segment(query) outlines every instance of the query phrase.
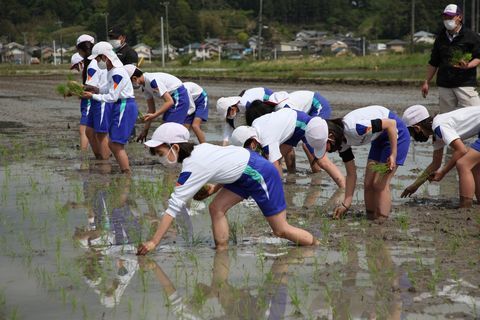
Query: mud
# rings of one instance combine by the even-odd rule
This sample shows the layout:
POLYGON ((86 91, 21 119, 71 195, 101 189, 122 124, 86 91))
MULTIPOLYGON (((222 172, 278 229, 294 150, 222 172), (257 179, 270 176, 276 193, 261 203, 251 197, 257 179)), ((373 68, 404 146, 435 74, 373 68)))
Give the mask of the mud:
MULTIPOLYGON (((285 178, 289 221, 314 233, 322 242, 317 248, 297 248, 275 237, 254 203, 245 200, 230 211, 231 248, 225 253, 216 253, 213 248, 207 202, 191 202, 191 216, 179 217, 175 226, 155 253, 141 260, 135 255, 137 243, 148 237, 165 206, 175 180, 175 173, 166 172, 138 143, 127 145, 134 173, 130 180, 118 174, 118 168, 80 155, 77 146, 78 100, 55 96, 54 86, 65 79, 58 77, 3 77, 0 81, 0 318, 31 319, 347 319, 478 319, 480 314, 480 211, 478 206, 470 210, 456 210, 458 188, 455 173, 450 174, 442 184, 427 184, 411 199, 400 199, 400 193, 430 161, 431 146, 416 144, 411 149, 405 166, 398 170, 392 184, 394 209, 388 222, 378 224, 364 219, 362 179, 368 148, 355 148, 359 179, 353 208, 345 220, 335 221, 328 215, 342 196, 325 174, 310 174, 306 159, 300 149, 297 153, 298 172, 285 178)), ((437 96, 434 90, 426 101, 421 98, 418 88, 324 85, 319 87, 272 84, 265 84, 275 90, 311 89, 320 91, 331 101, 335 115, 339 116, 357 107, 373 104, 383 105, 399 112, 410 104, 423 103, 435 111, 437 96)), ((213 102, 220 96, 237 94, 247 83, 202 82, 213 102)), ((211 118, 206 125, 207 140, 217 142, 221 139, 221 124, 211 104, 211 118)), ((336 164, 342 165, 338 157, 332 157, 336 164)), ((141 108, 145 108, 145 101, 138 99, 141 108)))

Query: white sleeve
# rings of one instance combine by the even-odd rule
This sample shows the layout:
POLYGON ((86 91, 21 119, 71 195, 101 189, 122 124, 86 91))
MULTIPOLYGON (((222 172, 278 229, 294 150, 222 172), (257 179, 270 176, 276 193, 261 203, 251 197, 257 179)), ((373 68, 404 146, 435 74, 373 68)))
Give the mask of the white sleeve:
POLYGON ((452 142, 457 139, 460 139, 460 137, 456 131, 454 129, 447 125, 439 125, 434 129, 434 133, 436 140, 434 144, 434 150, 437 150, 441 148, 445 145, 449 146, 451 142, 452 142))
POLYGON ((223 139, 224 142, 228 142, 229 141, 234 129, 227 123, 225 122, 224 124, 223 139))
POLYGON ((185 209, 187 201, 191 199, 209 180, 211 176, 210 171, 207 169, 197 165, 192 171, 190 168, 184 168, 180 174, 177 181, 176 186, 168 201, 168 206, 166 213, 175 218, 181 211, 185 209))
POLYGON ((265 147, 263 147, 264 151, 268 152, 268 158, 271 163, 272 163, 282 158, 282 155, 280 151, 280 146, 278 142, 275 142, 271 143, 265 147))
POLYGON ((130 79, 126 78, 119 74, 115 74, 112 76, 113 82, 113 86, 109 87, 108 89, 109 89, 108 93, 104 94, 95 94, 91 97, 95 100, 103 102, 112 103, 116 102, 119 98, 122 91, 127 85, 127 81, 130 81, 130 79))

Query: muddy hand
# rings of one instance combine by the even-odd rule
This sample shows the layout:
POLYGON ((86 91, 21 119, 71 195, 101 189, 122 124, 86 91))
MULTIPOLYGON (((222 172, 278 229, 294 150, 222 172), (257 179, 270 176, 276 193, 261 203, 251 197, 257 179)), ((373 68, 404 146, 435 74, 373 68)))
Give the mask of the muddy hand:
POLYGON ((412 185, 410 186, 409 186, 402 192, 401 197, 402 198, 410 197, 412 195, 416 192, 418 188, 412 185))
POLYGON ((141 143, 146 141, 146 136, 147 138, 148 131, 143 130, 138 136, 136 140, 136 142, 140 142, 141 143))
POLYGON ((208 185, 204 185, 194 196, 194 200, 199 201, 203 200, 209 197, 212 193, 214 186, 210 184, 206 184, 208 185))
POLYGON ((147 115, 146 113, 143 119, 144 122, 146 122, 154 120, 157 116, 154 114, 147 113, 147 115))
POLYGON ((144 255, 153 250, 156 246, 152 241, 147 241, 139 246, 137 250, 137 255, 144 255))
POLYGON ((445 175, 441 172, 443 171, 437 171, 435 172, 430 174, 429 178, 428 179, 430 182, 435 181, 433 182, 438 182, 442 180, 444 176, 445 175))
POLYGON ((347 209, 343 205, 339 205, 341 206, 338 206, 334 209, 333 216, 334 219, 339 219, 346 213, 347 209))

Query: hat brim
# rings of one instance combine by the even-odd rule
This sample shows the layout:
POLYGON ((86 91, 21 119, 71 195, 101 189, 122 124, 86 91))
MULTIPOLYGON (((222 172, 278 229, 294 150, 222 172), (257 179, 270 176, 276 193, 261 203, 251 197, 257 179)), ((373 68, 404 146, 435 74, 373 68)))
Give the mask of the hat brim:
POLYGON ((459 13, 450 13, 446 12, 448 13, 442 13, 442 16, 453 17, 460 15, 459 13))
POLYGON ((326 144, 325 144, 320 148, 314 148, 314 154, 317 159, 321 159, 325 156, 326 152, 326 144))
POLYGON ((165 143, 165 142, 154 140, 149 140, 144 143, 144 145, 150 148, 154 148, 159 146, 165 143))
POLYGON ((96 58, 98 55, 99 54, 92 54, 86 58, 89 60, 92 60, 96 58))

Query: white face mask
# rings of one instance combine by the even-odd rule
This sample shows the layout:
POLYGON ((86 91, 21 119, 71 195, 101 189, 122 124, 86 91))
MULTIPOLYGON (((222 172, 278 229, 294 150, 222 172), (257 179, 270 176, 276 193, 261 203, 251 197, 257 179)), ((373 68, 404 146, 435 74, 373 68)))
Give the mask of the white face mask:
POLYGON ((101 61, 97 62, 97 64, 99 68, 99 69, 103 70, 106 70, 107 68, 107 66, 106 61, 100 60, 101 61))
POLYGON ((116 49, 117 49, 121 47, 121 40, 110 40, 109 42, 115 50, 116 49))
POLYGON ((454 30, 457 26, 457 24, 455 20, 453 19, 449 20, 445 20, 443 21, 444 23, 445 28, 450 31, 454 30))
POLYGON ((141 88, 141 85, 137 84, 139 83, 133 82, 132 83, 133 89, 137 89, 141 88))
POLYGON ((237 113, 234 108, 232 111, 232 107, 229 107, 227 111, 227 114, 226 118, 231 120, 235 119, 237 113))
POLYGON ((172 147, 171 147, 165 156, 160 157, 160 163, 167 168, 173 168, 177 167, 178 163, 178 157, 173 150, 172 147), (171 161, 168 157, 168 156, 171 151, 175 156, 175 160, 173 161, 171 161))

